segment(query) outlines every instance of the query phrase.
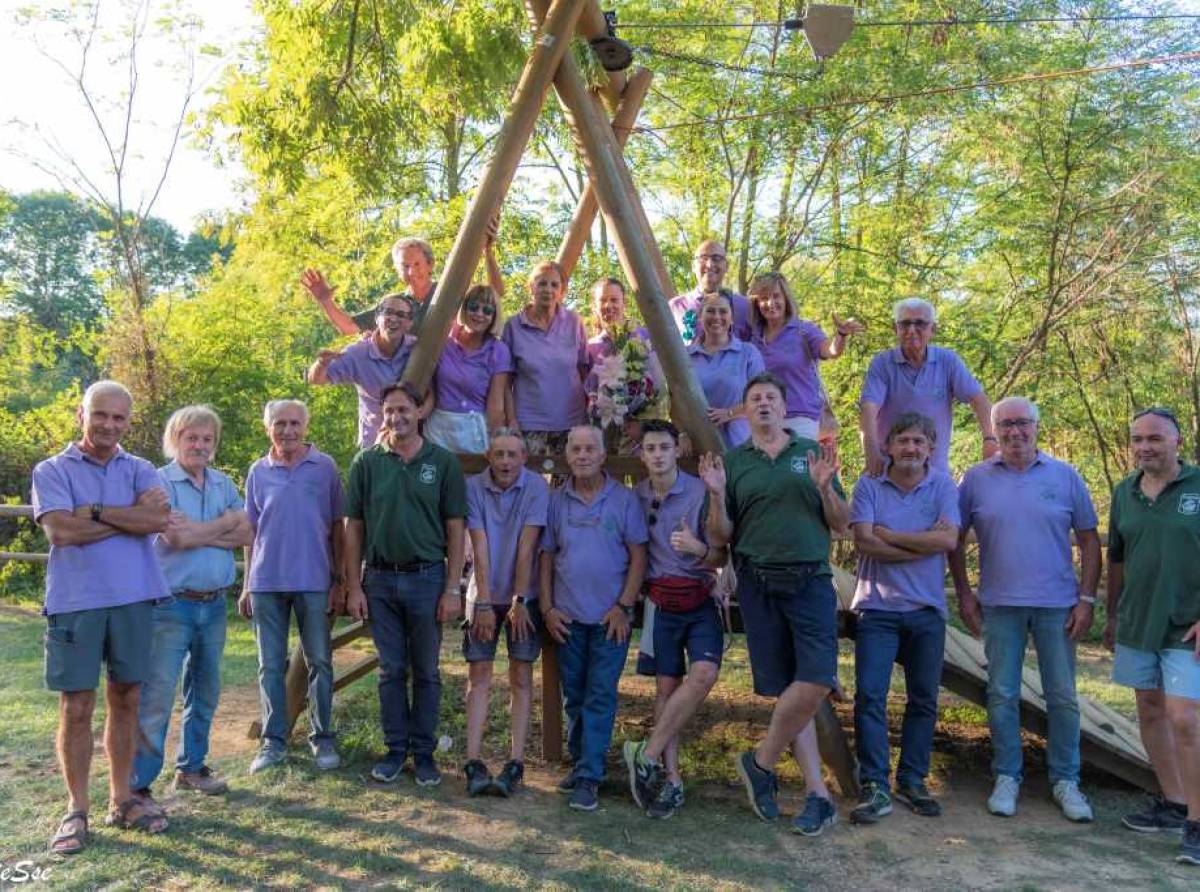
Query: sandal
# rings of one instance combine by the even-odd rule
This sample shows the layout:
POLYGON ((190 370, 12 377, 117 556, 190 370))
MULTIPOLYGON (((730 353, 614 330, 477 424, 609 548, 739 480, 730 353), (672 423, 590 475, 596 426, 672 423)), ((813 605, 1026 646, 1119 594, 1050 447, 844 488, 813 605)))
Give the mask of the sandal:
POLYGON ((55 834, 50 841, 49 850, 52 854, 67 856, 80 853, 87 845, 89 836, 88 821, 88 811, 77 810, 68 813, 62 818, 55 834), (69 826, 74 826, 74 830, 69 830, 69 826))
POLYGON ((157 810, 140 798, 134 796, 112 809, 105 819, 105 825, 131 830, 136 830, 152 834, 162 833, 168 828, 169 824, 164 813, 157 810), (130 811, 139 810, 138 816, 130 818, 130 811))

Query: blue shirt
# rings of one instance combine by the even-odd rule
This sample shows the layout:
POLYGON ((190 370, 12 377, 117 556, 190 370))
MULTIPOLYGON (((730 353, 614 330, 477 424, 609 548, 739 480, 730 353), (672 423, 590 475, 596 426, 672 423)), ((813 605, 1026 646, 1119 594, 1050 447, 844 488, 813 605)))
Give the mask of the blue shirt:
POLYGON ((717 570, 703 566, 703 557, 679 553, 670 545, 670 537, 682 520, 689 530, 701 540, 705 541, 704 519, 707 507, 707 490, 704 483, 694 476, 679 470, 676 481, 663 499, 657 499, 648 477, 636 484, 635 491, 647 520, 648 535, 646 580, 666 577, 690 577, 696 579, 715 579, 717 570))
POLYGON ((489 586, 492 604, 506 604, 516 595, 524 597, 537 592, 538 576, 536 570, 538 549, 536 541, 531 551, 530 586, 527 591, 515 592, 514 585, 518 545, 522 531, 527 527, 545 528, 550 496, 548 486, 542 477, 524 468, 508 488, 502 490, 494 483, 490 468, 467 479, 466 487, 468 510, 466 527, 470 530, 482 530, 487 538, 489 566, 489 586))
POLYGON ((400 381, 416 339, 409 334, 391 357, 384 356, 376 345, 373 333, 369 333, 357 342, 346 347, 326 368, 326 376, 331 383, 353 383, 358 393, 359 425, 359 443, 364 449, 374 445, 382 421, 380 393, 384 388, 400 381))
POLYGON ((638 499, 632 491, 605 474, 605 484, 589 505, 576 494, 571 480, 551 493, 547 523, 542 535, 541 549, 554 555, 553 593, 555 606, 573 621, 590 624, 599 623, 620 597, 629 563, 628 546, 646 543, 648 538, 645 520, 638 499))
POLYGON ((756 332, 751 341, 760 352, 767 370, 784 382, 786 389, 786 418, 802 417, 819 420, 824 406, 820 377, 820 351, 827 338, 823 331, 814 323, 794 317, 786 322, 770 342, 765 338, 765 327, 756 332))
MULTIPOLYGON (((746 382, 766 369, 761 353, 756 347, 731 335, 727 344, 711 356, 698 341, 687 347, 693 368, 710 407, 717 408, 729 408, 741 405, 746 382)), ((739 417, 719 427, 727 448, 736 447, 750 438, 750 426, 747 418, 739 417)))
MULTIPOLYGON (((898 532, 920 532, 928 530, 940 519, 959 526, 958 497, 954 482, 946 473, 930 469, 913 490, 905 492, 888 478, 886 473, 878 477, 861 476, 855 487, 850 508, 850 522, 879 524, 898 532)), ((946 553, 938 553, 910 561, 888 562, 861 556, 852 610, 873 609, 901 612, 934 606, 944 617, 947 613, 944 588, 946 553)))
POLYGON ((513 370, 513 400, 519 426, 524 431, 565 431, 586 421, 586 397, 582 381, 590 366, 584 327, 578 315, 561 305, 555 312, 548 329, 544 330, 529 320, 526 309, 507 320, 502 337, 510 352, 513 370))
POLYGON ((1085 482, 1073 467, 1039 451, 1033 463, 1022 472, 1006 465, 999 454, 968 469, 959 486, 959 505, 964 529, 974 526, 979 544, 980 576, 978 596, 983 605, 1061 608, 1074 606, 1078 600, 1078 583, 1074 567, 1070 531, 1095 530, 1099 522, 1085 482))
MULTIPOLYGON (((186 549, 174 549, 160 536, 154 544, 171 592, 190 591, 208 592, 231 586, 237 576, 233 549, 210 546, 186 549)), ((186 472, 175 460, 159 469, 158 474, 168 495, 172 509, 180 511, 191 521, 206 522, 217 519, 227 511, 244 509, 244 503, 235 486, 228 476, 211 467, 205 469, 203 489, 198 488, 186 472)))

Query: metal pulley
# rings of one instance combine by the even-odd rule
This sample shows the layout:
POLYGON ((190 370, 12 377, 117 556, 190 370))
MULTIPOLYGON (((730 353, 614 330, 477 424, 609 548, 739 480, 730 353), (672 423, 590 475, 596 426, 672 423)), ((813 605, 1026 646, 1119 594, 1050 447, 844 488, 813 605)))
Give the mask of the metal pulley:
POLYGON ((629 43, 615 35, 616 19, 616 12, 611 10, 603 13, 607 27, 607 34, 590 41, 590 46, 604 69, 608 71, 623 71, 633 64, 633 48, 629 43))

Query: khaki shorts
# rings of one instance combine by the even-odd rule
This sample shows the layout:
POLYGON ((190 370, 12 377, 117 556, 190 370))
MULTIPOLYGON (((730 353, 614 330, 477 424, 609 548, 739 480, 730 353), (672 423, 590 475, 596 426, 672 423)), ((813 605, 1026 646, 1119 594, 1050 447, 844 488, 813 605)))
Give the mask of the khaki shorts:
POLYGON ((151 647, 153 631, 153 612, 155 604, 166 599, 142 601, 116 607, 84 610, 48 616, 45 637, 45 682, 49 690, 67 692, 94 690, 98 687, 101 663, 106 663, 109 679, 118 683, 141 683, 148 677, 151 664, 151 647))

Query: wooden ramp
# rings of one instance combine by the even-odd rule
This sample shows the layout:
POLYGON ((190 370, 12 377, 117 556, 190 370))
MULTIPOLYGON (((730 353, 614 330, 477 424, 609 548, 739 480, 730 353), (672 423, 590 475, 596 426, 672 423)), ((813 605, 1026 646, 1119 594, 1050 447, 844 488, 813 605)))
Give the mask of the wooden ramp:
MULTIPOLYGON (((1081 725, 1081 757, 1083 761, 1147 791, 1158 791, 1158 785, 1135 724, 1110 708, 1081 695, 1078 697, 1081 725)), ((986 708, 987 663, 982 642, 952 627, 947 627, 942 684, 944 688, 986 708)), ((1022 727, 1043 736, 1046 732, 1046 706, 1038 673, 1027 666, 1023 670, 1020 711, 1022 727)), ((856 577, 840 568, 834 567, 835 582, 841 607, 848 610, 853 595, 856 577)))

